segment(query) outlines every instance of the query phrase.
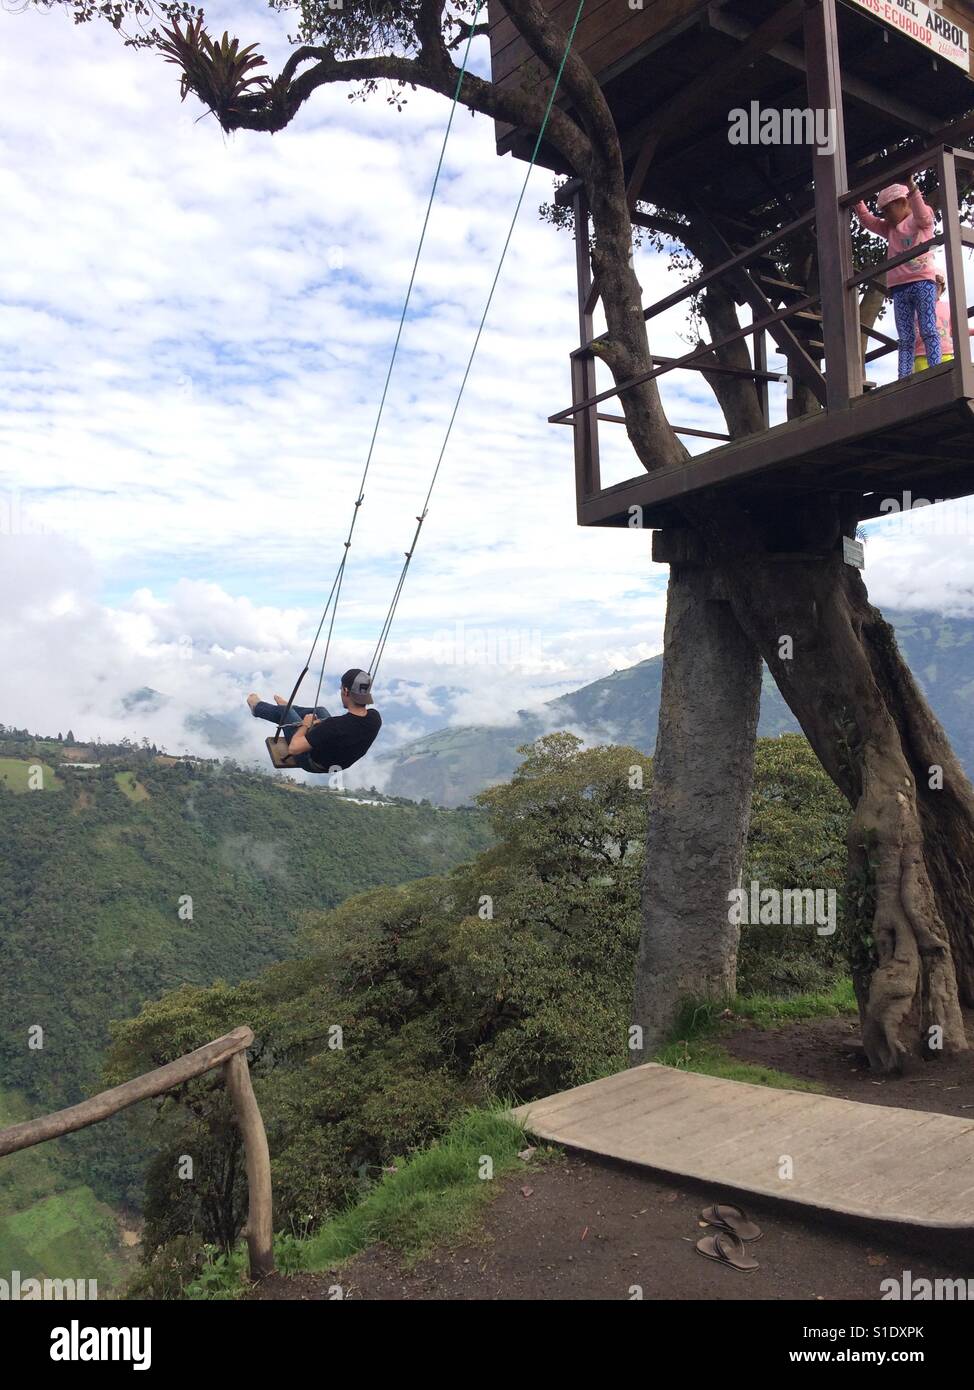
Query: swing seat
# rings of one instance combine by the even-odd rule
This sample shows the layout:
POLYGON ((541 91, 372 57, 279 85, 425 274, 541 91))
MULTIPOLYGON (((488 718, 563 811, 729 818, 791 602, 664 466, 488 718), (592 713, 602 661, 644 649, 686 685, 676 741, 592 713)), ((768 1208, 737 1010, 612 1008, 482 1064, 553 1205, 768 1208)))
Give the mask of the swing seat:
POLYGON ((283 737, 278 739, 271 735, 265 741, 273 766, 279 770, 295 770, 298 765, 292 760, 287 743, 283 737))

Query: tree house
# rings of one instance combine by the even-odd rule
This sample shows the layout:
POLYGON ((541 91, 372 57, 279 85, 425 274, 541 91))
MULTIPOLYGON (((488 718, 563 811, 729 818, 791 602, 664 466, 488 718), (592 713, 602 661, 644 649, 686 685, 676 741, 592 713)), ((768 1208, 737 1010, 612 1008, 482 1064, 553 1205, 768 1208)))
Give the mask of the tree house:
MULTIPOLYGON (((969 346, 963 248, 974 247, 974 229, 961 224, 959 206, 974 181, 974 156, 963 147, 974 130, 974 0, 929 5, 918 0, 642 0, 587 0, 574 42, 605 91, 621 137, 634 225, 647 225, 638 202, 691 213, 721 248, 722 262, 643 311, 651 320, 721 279, 748 313, 739 332, 675 358, 656 358, 653 370, 633 381, 702 370, 701 359, 737 340, 747 340, 765 428, 697 454, 679 467, 650 471, 603 489, 599 464, 599 425, 623 419, 606 405, 627 387, 596 388, 593 316, 598 299, 587 252, 591 224, 581 182, 570 179, 556 199, 575 214, 580 342, 571 359, 572 404, 548 418, 574 427, 579 524, 630 526, 637 511, 647 527, 679 522, 679 501, 705 489, 723 489, 746 506, 796 500, 800 494, 842 494, 863 519, 881 514, 886 497, 954 498, 974 493, 974 374, 969 346), (850 211, 855 203, 923 168, 935 171, 940 208, 935 238, 951 298, 954 361, 877 388, 865 378, 864 365, 897 350, 896 340, 869 328, 864 353, 858 301, 861 287, 917 251, 859 268, 854 264, 850 211), (831 137, 731 143, 729 128, 733 113, 831 113, 831 137), (821 408, 779 424, 770 423, 767 388, 769 339, 787 361, 787 377, 806 386, 821 408), (799 234, 814 240, 816 274, 805 284, 784 281, 780 271, 780 249, 799 234)), ((516 31, 500 0, 489 0, 493 81, 503 87, 550 90, 551 78, 516 31)), ((536 134, 497 123, 497 152, 529 158, 536 134)), ((577 0, 541 0, 568 30, 577 0)), ((554 148, 543 145, 538 162, 567 174, 554 148)))

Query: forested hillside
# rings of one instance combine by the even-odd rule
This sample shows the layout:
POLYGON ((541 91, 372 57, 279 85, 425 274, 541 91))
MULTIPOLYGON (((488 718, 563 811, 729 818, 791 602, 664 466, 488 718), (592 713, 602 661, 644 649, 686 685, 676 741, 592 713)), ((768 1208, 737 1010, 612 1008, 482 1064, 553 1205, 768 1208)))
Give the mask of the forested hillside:
MULTIPOLYGON (((185 983, 236 982, 289 955, 304 922, 356 892, 448 870, 481 850, 490 840, 486 820, 479 812, 447 812, 408 803, 361 804, 332 792, 239 770, 232 765, 160 758, 149 749, 83 747, 59 741, 8 736, 0 744, 0 1076, 14 1106, 18 1095, 34 1114, 61 1107, 99 1087, 110 1022, 136 1013, 144 1002, 185 983)), ((138 1201, 144 1172, 143 1151, 120 1120, 76 1135, 57 1146, 66 1182, 82 1180, 101 1199, 138 1201)), ((0 1185, 0 1232, 4 1218, 4 1188, 0 1185)))

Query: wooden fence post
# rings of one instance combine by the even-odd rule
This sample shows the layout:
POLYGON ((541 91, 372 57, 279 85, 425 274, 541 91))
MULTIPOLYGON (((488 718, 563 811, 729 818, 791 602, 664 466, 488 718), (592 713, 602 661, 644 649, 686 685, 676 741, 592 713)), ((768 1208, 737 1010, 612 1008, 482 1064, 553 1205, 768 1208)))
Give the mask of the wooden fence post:
POLYGON ((260 1279, 274 1272, 271 1172, 269 1150, 266 1133, 253 1089, 245 1052, 238 1052, 224 1063, 225 1077, 244 1144, 249 1195, 247 1235, 251 1279, 260 1279))

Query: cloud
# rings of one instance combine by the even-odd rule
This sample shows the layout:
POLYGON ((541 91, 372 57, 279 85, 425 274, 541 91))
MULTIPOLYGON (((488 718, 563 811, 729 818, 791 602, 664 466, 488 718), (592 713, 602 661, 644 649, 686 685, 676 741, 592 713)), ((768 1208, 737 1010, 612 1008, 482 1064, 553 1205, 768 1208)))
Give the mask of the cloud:
MULTIPOLYGON (((104 23, 75 27, 63 12, 0 13, 0 77, 6 97, 0 156, 5 251, 0 263, 0 571, 5 585, 0 720, 216 751, 185 720, 200 710, 230 720, 241 750, 264 756, 242 701, 248 689, 288 691, 304 661, 347 536, 449 107, 417 92, 398 117, 381 100, 350 104, 344 91, 320 92, 282 135, 222 134, 191 100, 181 105, 172 67, 124 47, 104 23), (148 688, 167 696, 157 709, 123 707, 122 696, 148 688)), ((570 430, 545 423, 569 399, 568 354, 577 343, 573 240, 536 218, 551 179, 535 171, 422 532, 380 675, 390 717, 385 742, 447 723, 496 722, 661 650, 666 570, 651 563, 646 533, 576 527, 570 430)), ((413 533, 525 170, 523 163, 495 157, 492 123, 463 113, 455 123, 349 558, 325 690, 348 664, 368 664, 413 533)), ((884 603, 968 606, 973 572, 969 547, 926 538, 869 541, 867 578, 884 603)), ((252 3, 208 10, 210 25, 259 42, 272 64, 285 52, 289 17, 252 3)), ((676 424, 720 430, 720 415, 697 378, 685 373, 663 387, 676 424)), ((678 282, 662 257, 640 250, 636 266, 648 300, 678 282)), ((605 480, 636 472, 623 432, 604 429, 605 480)), ((685 324, 670 313, 653 330, 658 353, 685 350, 685 324)))

